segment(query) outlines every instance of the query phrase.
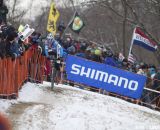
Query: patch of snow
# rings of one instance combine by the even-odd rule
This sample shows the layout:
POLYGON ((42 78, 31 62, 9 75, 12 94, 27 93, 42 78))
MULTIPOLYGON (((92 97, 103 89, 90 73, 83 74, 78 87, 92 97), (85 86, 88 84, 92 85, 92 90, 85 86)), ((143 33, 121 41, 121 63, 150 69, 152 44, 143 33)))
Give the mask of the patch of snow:
POLYGON ((38 87, 38 84, 37 86, 34 84, 28 82, 28 83, 24 85, 22 90, 20 91, 18 101, 32 102, 33 100, 36 101, 41 97, 38 96, 40 96, 43 94, 43 90, 38 87))
POLYGON ((16 100, 10 100, 0 99, 0 112, 6 113, 6 112, 8 109, 10 107, 14 104, 18 103, 17 102, 16 100))
POLYGON ((35 102, 36 104, 27 108, 21 117, 19 121, 21 122, 19 126, 19 130, 44 130, 42 129, 51 130, 82 130, 107 130, 105 129, 114 130, 126 130, 130 129, 139 130, 152 129, 152 130, 156 129, 160 129, 160 113, 141 106, 135 105, 119 99, 82 90, 68 86, 64 85, 59 85, 54 88, 54 91, 50 91, 51 83, 44 82, 44 85, 39 84, 39 85, 28 83, 25 85, 20 93, 19 102, 35 102))
MULTIPOLYGON (((156 130, 160 129, 160 113, 141 106, 136 105, 116 98, 103 95, 79 89, 64 85, 55 85, 54 91, 51 91, 51 83, 45 82, 42 84, 35 84, 29 83, 25 84, 19 94, 18 103, 22 107, 24 102, 25 109, 20 114, 18 111, 18 116, 13 119, 15 123, 14 126, 15 130, 108 130, 106 129, 113 130, 127 130, 131 129, 136 130, 156 130)), ((0 100, 0 110, 4 111, 10 107, 10 105, 13 110, 12 105, 15 101, 0 100)), ((15 110, 17 109, 14 104, 15 109, 12 113, 6 113, 9 114, 15 114, 15 110)), ((15 116, 10 116, 13 118, 15 116)))

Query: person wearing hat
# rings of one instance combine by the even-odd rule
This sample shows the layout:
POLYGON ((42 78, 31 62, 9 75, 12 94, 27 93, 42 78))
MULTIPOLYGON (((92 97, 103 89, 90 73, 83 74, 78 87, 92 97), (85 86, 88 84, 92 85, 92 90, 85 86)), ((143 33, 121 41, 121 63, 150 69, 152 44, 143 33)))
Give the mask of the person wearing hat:
POLYGON ((153 89, 158 90, 160 91, 160 67, 157 67, 157 72, 155 72, 155 74, 153 78, 153 82, 154 80, 153 85, 153 89))
POLYGON ((102 49, 99 47, 95 49, 95 55, 100 56, 102 55, 102 49))
MULTIPOLYGON (((157 91, 160 91, 160 66, 158 67, 154 70, 155 72, 155 73, 154 77, 150 77, 152 78, 152 84, 153 82, 152 89, 153 89, 157 91)), ((153 93, 152 96, 152 100, 154 100, 153 104, 154 103, 157 107, 160 107, 159 100, 159 98, 158 98, 160 94, 158 93, 153 93), (156 99, 156 100, 155 101, 155 99, 156 99)))
MULTIPOLYGON (((144 64, 139 64, 141 65, 138 72, 136 73, 147 77, 147 80, 145 86, 147 88, 151 88, 152 84, 152 80, 149 78, 151 77, 149 72, 148 65, 143 63, 144 64)), ((141 100, 146 103, 150 104, 152 100, 152 96, 150 92, 144 89, 143 91, 141 100)))

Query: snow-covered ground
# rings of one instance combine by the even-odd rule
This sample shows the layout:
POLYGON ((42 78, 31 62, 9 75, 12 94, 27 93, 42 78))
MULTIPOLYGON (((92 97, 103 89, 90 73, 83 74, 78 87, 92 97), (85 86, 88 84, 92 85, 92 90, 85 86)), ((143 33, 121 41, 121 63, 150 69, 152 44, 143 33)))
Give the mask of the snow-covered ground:
POLYGON ((59 85, 55 87, 54 91, 50 91, 50 83, 38 84, 40 85, 28 83, 24 85, 24 86, 20 93, 19 97, 17 101, 12 101, 0 100, 0 111, 6 112, 12 122, 13 126, 13 130, 132 130, 160 130, 160 113, 141 106, 136 105, 123 101, 119 99, 94 93, 63 85, 59 85))

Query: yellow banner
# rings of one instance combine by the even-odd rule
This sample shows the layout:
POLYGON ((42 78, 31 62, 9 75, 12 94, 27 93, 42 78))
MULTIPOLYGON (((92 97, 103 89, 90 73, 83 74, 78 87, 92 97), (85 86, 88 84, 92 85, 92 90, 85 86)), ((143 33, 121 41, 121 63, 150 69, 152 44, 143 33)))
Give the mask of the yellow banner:
POLYGON ((48 31, 54 35, 56 34, 57 27, 56 26, 57 21, 60 15, 59 11, 55 8, 55 4, 52 2, 50 9, 49 17, 48 18, 47 31, 48 31))

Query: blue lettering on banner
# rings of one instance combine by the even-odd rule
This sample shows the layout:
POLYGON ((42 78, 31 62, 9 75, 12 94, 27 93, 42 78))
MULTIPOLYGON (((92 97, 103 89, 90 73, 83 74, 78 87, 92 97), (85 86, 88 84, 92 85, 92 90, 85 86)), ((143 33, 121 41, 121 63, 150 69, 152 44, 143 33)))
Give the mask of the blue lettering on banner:
POLYGON ((66 65, 67 79, 73 81, 91 86, 98 88, 101 88, 107 91, 112 92, 118 94, 136 99, 138 99, 141 97, 144 86, 146 82, 146 77, 141 75, 139 75, 126 71, 115 68, 111 66, 94 62, 84 59, 73 56, 68 56, 66 61, 66 65))

